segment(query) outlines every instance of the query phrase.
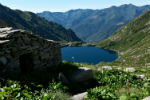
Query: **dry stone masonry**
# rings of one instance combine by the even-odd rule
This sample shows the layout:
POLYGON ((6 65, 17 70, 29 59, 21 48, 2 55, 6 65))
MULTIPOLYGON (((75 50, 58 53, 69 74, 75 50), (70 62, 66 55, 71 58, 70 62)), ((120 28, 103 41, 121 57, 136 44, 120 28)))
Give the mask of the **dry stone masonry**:
POLYGON ((21 71, 25 72, 32 71, 37 69, 42 70, 44 70, 48 68, 51 68, 60 64, 61 62, 61 53, 59 44, 51 40, 47 40, 42 38, 38 36, 32 35, 32 33, 22 30, 13 30, 12 28, 8 27, 4 28, 0 28, 0 71, 5 72, 9 71, 14 72, 21 72, 21 71))

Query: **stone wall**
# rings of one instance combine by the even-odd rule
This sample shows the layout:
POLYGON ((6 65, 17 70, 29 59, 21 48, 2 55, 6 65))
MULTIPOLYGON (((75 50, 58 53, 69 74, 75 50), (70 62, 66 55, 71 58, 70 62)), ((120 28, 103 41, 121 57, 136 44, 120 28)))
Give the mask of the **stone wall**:
POLYGON ((9 71, 18 72, 24 70, 26 71, 31 70, 31 71, 34 70, 38 69, 43 70, 59 65, 61 62, 61 52, 59 44, 51 40, 47 40, 42 38, 38 36, 32 35, 33 34, 23 30, 14 30, 11 28, 0 28, 0 70, 4 72, 9 71))

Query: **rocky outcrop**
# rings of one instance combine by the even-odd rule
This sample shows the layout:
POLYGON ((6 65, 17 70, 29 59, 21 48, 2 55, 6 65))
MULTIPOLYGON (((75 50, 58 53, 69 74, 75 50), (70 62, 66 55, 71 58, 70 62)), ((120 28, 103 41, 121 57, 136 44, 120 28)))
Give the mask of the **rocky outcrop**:
POLYGON ((47 40, 42 38, 38 36, 33 35, 33 34, 23 30, 13 30, 12 28, 8 27, 6 28, 0 28, 0 67, 1 71, 11 71, 15 72, 26 71, 31 71, 37 69, 44 70, 48 68, 51 68, 60 64, 61 60, 61 52, 59 44, 51 40, 47 40))

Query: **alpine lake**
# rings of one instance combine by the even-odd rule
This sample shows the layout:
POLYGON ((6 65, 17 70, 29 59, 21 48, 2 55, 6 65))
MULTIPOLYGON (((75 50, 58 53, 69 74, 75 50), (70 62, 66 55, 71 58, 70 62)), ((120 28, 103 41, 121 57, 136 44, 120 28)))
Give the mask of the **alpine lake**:
POLYGON ((94 64, 94 65, 99 63, 102 62, 111 62, 117 59, 118 58, 118 54, 117 53, 113 51, 100 48, 96 47, 88 46, 83 46, 75 47, 65 46, 67 47, 62 47, 61 50, 62 56, 62 60, 73 62, 83 63, 94 64))

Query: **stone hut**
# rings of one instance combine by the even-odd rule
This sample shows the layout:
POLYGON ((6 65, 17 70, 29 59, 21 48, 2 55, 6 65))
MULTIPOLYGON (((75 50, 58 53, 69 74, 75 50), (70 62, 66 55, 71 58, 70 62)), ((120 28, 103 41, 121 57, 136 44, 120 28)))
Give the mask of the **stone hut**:
POLYGON ((32 33, 22 30, 13 30, 12 28, 8 27, 4 28, 0 28, 0 71, 5 72, 27 72, 35 70, 45 70, 48 68, 53 68, 57 66, 61 63, 61 54, 60 45, 57 43, 51 40, 47 40, 35 35, 32 35, 32 33))

